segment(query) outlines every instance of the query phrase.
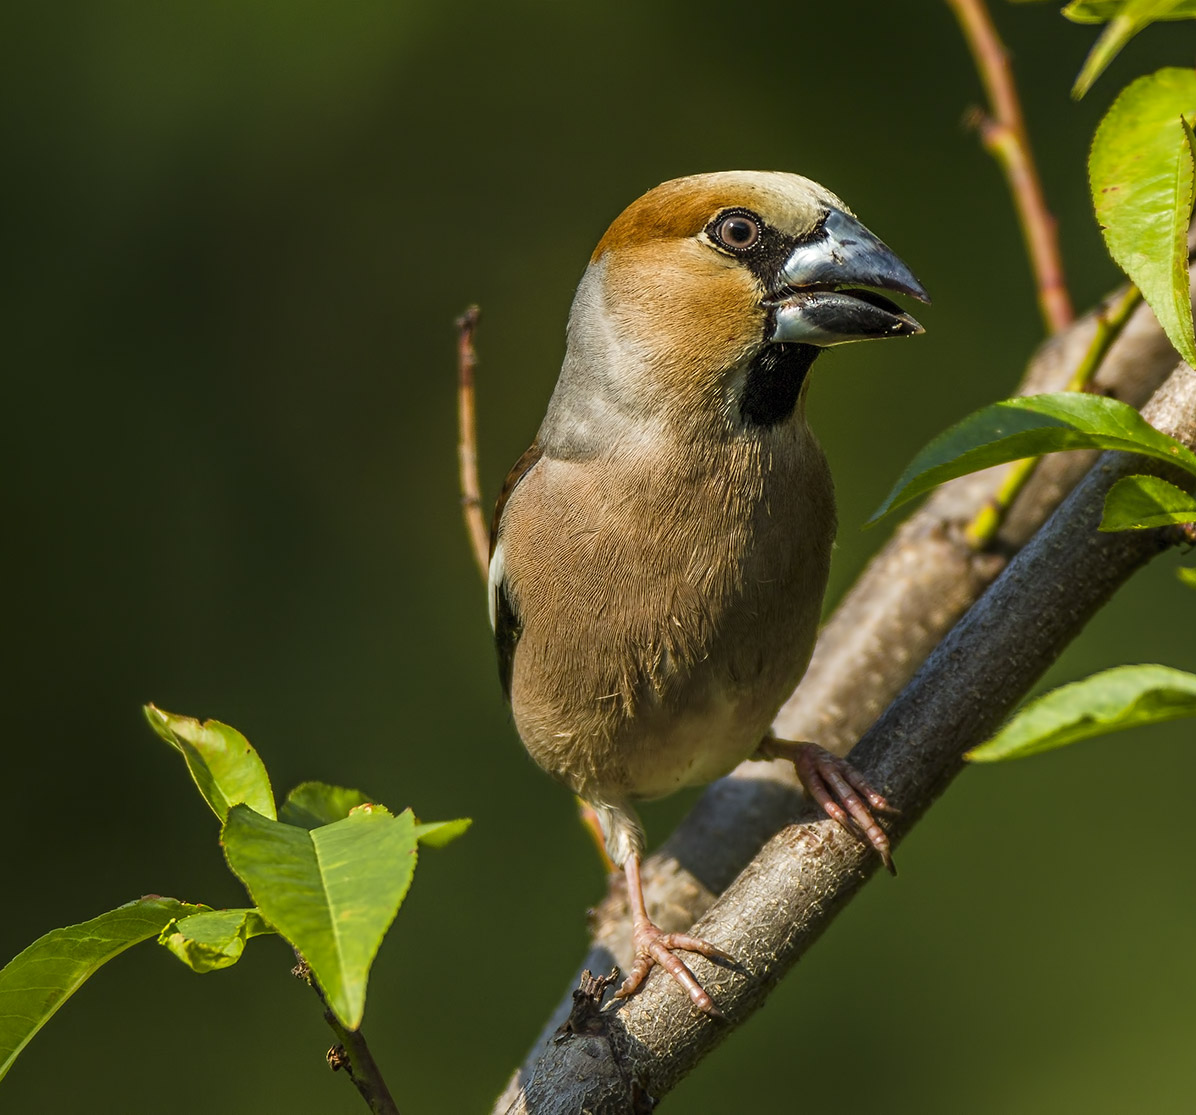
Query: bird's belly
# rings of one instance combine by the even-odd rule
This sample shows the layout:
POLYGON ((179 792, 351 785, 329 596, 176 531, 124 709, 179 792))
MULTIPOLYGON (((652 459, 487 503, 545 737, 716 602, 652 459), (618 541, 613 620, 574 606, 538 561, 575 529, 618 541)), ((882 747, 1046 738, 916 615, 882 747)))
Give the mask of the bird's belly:
POLYGON ((648 799, 666 796, 683 787, 704 785, 727 774, 757 749, 772 719, 772 701, 763 706, 758 694, 733 695, 725 689, 708 691, 703 700, 664 716, 645 716, 623 748, 628 793, 631 797, 648 799))
POLYGON ((673 484, 671 499, 658 498, 658 486, 628 482, 582 500, 553 494, 558 481, 563 492, 574 465, 556 461, 538 467, 528 481, 543 486, 539 515, 523 524, 520 488, 512 495, 506 515, 523 528, 502 536, 506 582, 522 628, 512 661, 511 702, 517 729, 533 760, 588 801, 657 797, 721 777, 754 752, 804 670, 814 645, 834 530, 833 494, 820 452, 812 441, 767 458, 758 452, 752 469, 726 460, 700 483, 673 484))
POLYGON ((658 641, 637 653, 623 641, 599 639, 593 629, 586 640, 588 653, 563 672, 548 668, 534 633, 527 632, 515 668, 516 722, 528 751, 542 767, 587 800, 649 799, 664 796, 684 787, 705 784, 728 773, 757 749, 779 708, 805 670, 817 629, 819 594, 794 593, 760 622, 736 624, 734 630, 706 644, 701 656, 678 661, 660 652, 658 641), (585 669, 604 680, 596 690, 582 691, 576 681, 585 669))

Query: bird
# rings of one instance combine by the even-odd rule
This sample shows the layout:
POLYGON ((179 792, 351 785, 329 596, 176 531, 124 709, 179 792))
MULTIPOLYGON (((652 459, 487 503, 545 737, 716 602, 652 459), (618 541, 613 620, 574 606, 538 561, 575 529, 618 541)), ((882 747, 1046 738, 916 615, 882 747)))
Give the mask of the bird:
POLYGON ((830 816, 872 845, 892 870, 889 840, 875 816, 891 806, 852 766, 812 743, 777 739, 769 726, 807 668, 816 638, 836 527, 834 491, 825 456, 805 420, 810 368, 823 349, 848 342, 919 335, 923 326, 880 291, 930 301, 912 272, 836 195, 812 180, 789 172, 723 171, 665 181, 635 200, 611 223, 588 261, 569 311, 563 364, 537 435, 503 483, 491 525, 488 591, 500 680, 522 742, 535 763, 593 808, 610 858, 626 877, 635 959, 616 997, 633 995, 656 964, 668 971, 706 1015, 721 1013, 678 952, 733 962, 717 944, 659 928, 647 913, 639 871, 646 840, 634 803, 716 780, 748 757, 790 759, 805 790, 830 816))

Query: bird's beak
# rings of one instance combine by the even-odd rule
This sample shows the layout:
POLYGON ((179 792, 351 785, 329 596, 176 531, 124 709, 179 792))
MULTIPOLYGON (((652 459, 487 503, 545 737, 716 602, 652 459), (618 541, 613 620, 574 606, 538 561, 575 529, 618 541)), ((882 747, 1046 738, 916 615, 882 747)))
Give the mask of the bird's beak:
POLYGON ((884 243, 850 215, 832 208, 816 233, 796 246, 781 268, 774 290, 767 300, 774 324, 770 342, 799 342, 823 347, 859 340, 915 335, 924 331, 919 323, 876 290, 897 292, 930 303, 925 290, 906 265, 884 243))

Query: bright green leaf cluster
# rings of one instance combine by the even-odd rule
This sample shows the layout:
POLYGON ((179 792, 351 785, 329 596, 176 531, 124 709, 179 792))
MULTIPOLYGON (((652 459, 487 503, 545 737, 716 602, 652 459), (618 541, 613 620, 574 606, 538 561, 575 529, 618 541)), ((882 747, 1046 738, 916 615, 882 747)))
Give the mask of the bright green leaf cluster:
POLYGON ((1173 345, 1188 363, 1196 366, 1196 354, 1188 275, 1187 229, 1192 212, 1196 177, 1189 124, 1196 115, 1196 69, 1167 68, 1136 80, 1123 90, 1098 127, 1089 157, 1089 179, 1096 215, 1111 256, 1141 291, 1173 345))
POLYGON ((966 758, 975 762, 990 762, 1023 757, 1103 734, 1138 726, 1196 716, 1196 675, 1159 665, 1133 665, 1113 668, 1052 691, 1018 711, 993 739, 967 753, 966 758))
POLYGON ((251 892, 256 908, 220 910, 151 895, 83 923, 52 931, 33 943, 0 971, 0 1079, 31 1038, 94 971, 133 944, 153 938, 196 972, 215 971, 238 962, 250 938, 277 931, 301 952, 338 1020, 350 1030, 360 1025, 370 965, 409 888, 416 864, 418 845, 442 846, 463 833, 471 823, 466 819, 420 824, 409 809, 396 816, 358 791, 311 781, 295 787, 277 815, 266 767, 244 736, 226 724, 175 715, 148 705, 144 713, 156 732, 181 754, 200 793, 222 822, 221 840, 229 865, 251 892))
MULTIPOLYGON (((1190 294, 1188 234, 1196 193, 1196 69, 1166 68, 1134 81, 1120 93, 1097 129, 1087 165, 1095 212, 1110 254, 1137 287, 1176 350, 1190 366, 1196 366, 1196 344, 1190 294)), ((1116 401, 1077 392, 1006 400, 979 410, 931 442, 912 461, 872 519, 950 479, 988 467, 1070 449, 1123 450, 1174 464, 1196 478, 1196 457, 1187 447, 1151 428, 1134 409, 1116 401)), ((1137 725, 1196 715, 1196 677, 1160 665, 1114 668, 1053 692, 1019 711, 994 739, 968 755, 975 761, 991 761, 1035 753, 1091 736, 1137 725)), ((1130 39, 1153 21, 1196 18, 1196 0, 1071 0, 1062 13, 1074 22, 1108 24, 1087 58, 1072 92, 1080 98, 1130 39)), ((1149 474, 1119 478, 1107 494, 1100 529, 1106 531, 1158 528, 1196 522, 1196 496, 1176 483, 1149 474)), ((1196 569, 1180 569, 1180 579, 1196 588, 1196 569)))

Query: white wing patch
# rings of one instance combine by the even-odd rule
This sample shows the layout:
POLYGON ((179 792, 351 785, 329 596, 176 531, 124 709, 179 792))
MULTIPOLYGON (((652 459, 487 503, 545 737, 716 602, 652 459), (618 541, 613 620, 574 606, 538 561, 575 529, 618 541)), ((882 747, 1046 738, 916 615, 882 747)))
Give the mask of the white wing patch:
POLYGON ((488 611, 490 623, 492 630, 496 630, 496 622, 497 604, 499 588, 502 582, 504 573, 503 548, 501 540, 495 547, 489 564, 488 575, 488 611))

